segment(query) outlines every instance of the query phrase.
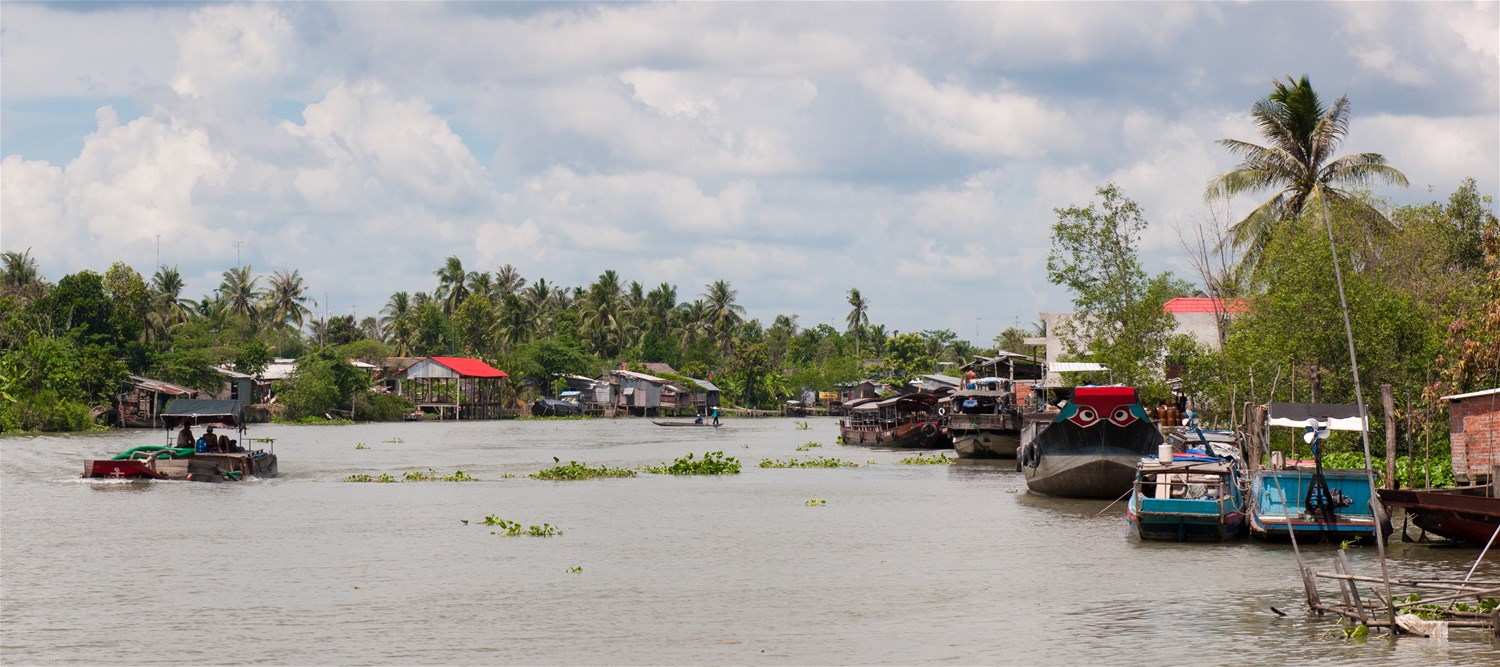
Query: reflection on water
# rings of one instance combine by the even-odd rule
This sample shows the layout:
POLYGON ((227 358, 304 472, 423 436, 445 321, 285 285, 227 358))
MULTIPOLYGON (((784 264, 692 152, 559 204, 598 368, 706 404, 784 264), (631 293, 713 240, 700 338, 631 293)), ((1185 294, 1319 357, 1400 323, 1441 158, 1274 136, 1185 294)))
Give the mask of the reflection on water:
MULTIPOLYGON (((7 663, 552 664, 770 663, 775 664, 987 664, 1208 663, 1476 664, 1493 658, 1493 644, 1458 632, 1445 646, 1417 641, 1350 643, 1335 639, 1336 622, 1304 613, 1293 554, 1287 545, 1143 543, 1128 536, 1121 504, 1030 495, 1011 461, 901 466, 902 452, 835 445, 835 419, 735 420, 724 430, 660 428, 644 420, 458 422, 319 427, 260 426, 252 435, 275 438, 282 477, 234 484, 79 482, 83 459, 159 440, 156 431, 0 441, 0 547, 5 589, 0 604, 0 652, 7 663), (525 477, 560 460, 615 467, 652 465, 719 450, 744 462, 744 473, 727 479, 671 476, 547 483, 525 477), (479 482, 342 483, 347 475, 430 470, 444 475, 461 469, 479 482), (564 534, 549 538, 498 536, 479 523, 488 513, 527 525, 550 523, 564 534), (838 469, 760 469, 761 458, 832 456, 862 465, 838 469), (173 627, 170 650, 120 650, 173 627), (184 632, 184 618, 205 633, 184 632)), ((1395 575, 1451 577, 1466 571, 1478 551, 1391 543, 1395 575)), ((1373 548, 1349 551, 1357 571, 1378 572, 1373 548)), ((1311 564, 1329 565, 1335 546, 1303 549, 1311 564)), ((1475 577, 1497 578, 1500 567, 1483 564, 1475 577)))

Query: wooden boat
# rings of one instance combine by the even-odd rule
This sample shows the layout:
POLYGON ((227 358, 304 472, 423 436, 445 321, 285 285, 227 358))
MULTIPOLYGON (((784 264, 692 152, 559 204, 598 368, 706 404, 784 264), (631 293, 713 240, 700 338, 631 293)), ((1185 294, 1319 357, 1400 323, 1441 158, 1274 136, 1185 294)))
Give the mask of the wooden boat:
POLYGON ((1047 495, 1076 498, 1118 499, 1130 492, 1134 484, 1136 465, 1141 458, 1157 451, 1164 438, 1139 402, 1134 388, 1123 386, 1082 386, 1074 389, 1071 397, 1059 411, 1026 414, 1018 463, 1024 473, 1029 490, 1047 495))
POLYGON ((1387 507, 1404 509, 1413 523, 1425 530, 1451 540, 1478 546, 1487 546, 1500 526, 1500 497, 1495 497, 1495 485, 1490 485, 1436 489, 1382 489, 1377 491, 1378 496, 1387 507))
POLYGON ((652 423, 658 426, 669 427, 700 427, 721 428, 722 424, 715 424, 708 422, 686 421, 678 421, 652 420, 652 423))
POLYGON ((135 447, 110 458, 86 461, 82 478, 201 481, 208 482, 237 481, 250 477, 269 478, 277 475, 277 461, 274 451, 248 449, 239 443, 247 443, 241 405, 236 401, 188 399, 174 399, 159 416, 167 426, 168 445, 135 447), (236 429, 240 437, 227 447, 217 445, 200 447, 175 447, 175 429, 195 426, 236 429))
POLYGON ((943 400, 938 412, 944 419, 956 453, 961 458, 1015 459, 1020 442, 1022 417, 1015 405, 1014 396, 1008 381, 997 378, 983 378, 970 383, 976 388, 959 390, 943 400))
POLYGON ((1249 525, 1253 538, 1272 540, 1295 539, 1299 541, 1324 541, 1337 543, 1349 540, 1371 542, 1390 533, 1389 515, 1372 492, 1369 478, 1365 470, 1325 469, 1322 464, 1322 443, 1331 430, 1361 431, 1364 427, 1363 411, 1355 404, 1314 404, 1273 402, 1267 405, 1267 425, 1304 429, 1303 440, 1311 446, 1312 460, 1290 460, 1281 452, 1271 452, 1269 467, 1257 470, 1252 474, 1249 525))
POLYGON ((1167 438, 1172 450, 1169 459, 1163 455, 1142 458, 1138 464, 1135 482, 1127 508, 1127 518, 1133 532, 1143 540, 1186 541, 1224 541, 1239 536, 1245 525, 1245 503, 1241 485, 1243 481, 1238 439, 1233 432, 1192 430, 1173 434, 1167 438))
POLYGON ((847 404, 848 415, 839 422, 840 433, 845 444, 852 444, 899 448, 934 449, 952 448, 952 442, 945 431, 936 410, 937 395, 916 393, 885 399, 874 398, 860 399, 847 404))

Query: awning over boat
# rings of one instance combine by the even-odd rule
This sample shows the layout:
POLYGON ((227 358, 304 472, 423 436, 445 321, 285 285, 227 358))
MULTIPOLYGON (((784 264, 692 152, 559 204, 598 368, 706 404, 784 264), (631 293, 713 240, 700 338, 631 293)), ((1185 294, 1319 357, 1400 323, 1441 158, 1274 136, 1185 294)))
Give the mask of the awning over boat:
POLYGON ((1048 370, 1055 373, 1074 372, 1109 371, 1109 368, 1100 364, 1093 362, 1053 362, 1048 365, 1048 370))
POLYGON ((236 400, 182 399, 178 398, 171 401, 160 415, 168 428, 175 428, 185 425, 193 426, 205 424, 223 424, 237 427, 243 423, 242 405, 236 400))
POLYGON ((1356 431, 1363 430, 1360 407, 1355 404, 1322 404, 1279 402, 1268 403, 1268 425, 1292 428, 1304 428, 1308 419, 1313 418, 1329 430, 1356 431))

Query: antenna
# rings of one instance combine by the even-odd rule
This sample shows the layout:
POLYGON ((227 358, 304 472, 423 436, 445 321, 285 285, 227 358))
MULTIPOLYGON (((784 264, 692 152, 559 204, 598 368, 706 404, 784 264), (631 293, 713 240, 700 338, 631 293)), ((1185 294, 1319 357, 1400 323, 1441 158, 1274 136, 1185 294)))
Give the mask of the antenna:
POLYGON ((236 250, 236 268, 242 268, 241 258, 241 254, 240 252, 243 241, 241 240, 235 240, 236 250))

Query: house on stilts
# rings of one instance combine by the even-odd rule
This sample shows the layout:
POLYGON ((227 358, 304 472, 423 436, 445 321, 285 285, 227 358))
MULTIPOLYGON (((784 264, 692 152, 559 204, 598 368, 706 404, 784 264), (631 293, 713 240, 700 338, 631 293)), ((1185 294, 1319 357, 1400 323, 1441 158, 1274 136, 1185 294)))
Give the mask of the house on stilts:
POLYGON ((405 397, 424 412, 434 412, 441 419, 494 419, 504 416, 505 373, 478 359, 457 357, 424 357, 395 374, 395 392, 405 397))

